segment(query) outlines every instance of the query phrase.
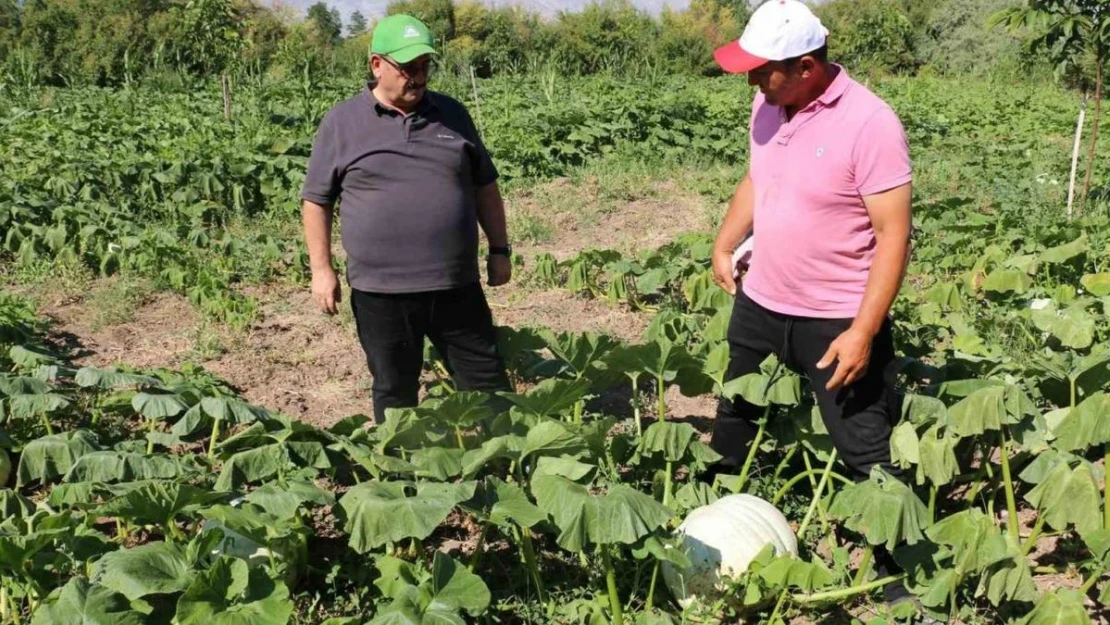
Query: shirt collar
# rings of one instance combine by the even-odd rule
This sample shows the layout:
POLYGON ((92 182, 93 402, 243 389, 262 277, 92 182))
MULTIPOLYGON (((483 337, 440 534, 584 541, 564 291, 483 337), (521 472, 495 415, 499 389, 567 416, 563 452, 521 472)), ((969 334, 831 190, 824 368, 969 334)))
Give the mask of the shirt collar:
POLYGON ((852 82, 844 67, 837 64, 833 64, 838 70, 838 74, 822 94, 816 99, 824 106, 829 106, 836 102, 839 98, 845 94, 850 87, 852 82))
MULTIPOLYGON (((371 87, 368 84, 363 90, 364 99, 371 105, 378 116, 385 114, 399 114, 399 112, 385 106, 376 98, 371 87)), ((430 90, 426 90, 424 95, 413 112, 423 114, 434 109, 438 109, 438 104, 434 95, 430 90)))

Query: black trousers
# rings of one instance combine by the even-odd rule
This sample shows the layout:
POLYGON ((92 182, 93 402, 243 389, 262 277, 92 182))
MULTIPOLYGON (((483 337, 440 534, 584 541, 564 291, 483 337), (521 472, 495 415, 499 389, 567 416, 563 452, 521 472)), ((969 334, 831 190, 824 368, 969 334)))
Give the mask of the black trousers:
MULTIPOLYGON (((728 379, 756 372, 769 354, 774 353, 783 364, 809 380, 825 425, 841 459, 851 470, 855 479, 866 479, 872 467, 877 465, 896 476, 901 472, 890 464, 890 435, 900 416, 900 400, 895 387, 895 358, 890 321, 886 321, 873 343, 869 367, 863 378, 832 393, 824 388, 836 369, 835 362, 824 370, 818 370, 816 366, 834 339, 851 325, 853 319, 826 319, 798 317, 776 313, 760 306, 738 290, 727 334, 730 351, 728 379)), ((756 423, 765 410, 738 397, 733 401, 722 398, 719 403, 710 445, 723 457, 717 470, 724 471, 742 465, 757 431, 756 423)))
POLYGON ((353 290, 351 302, 359 338, 372 376, 372 396, 375 422, 384 422, 384 409, 416 406, 418 402, 419 380, 423 368, 424 338, 429 338, 444 360, 447 368, 459 389, 492 392, 511 389, 499 350, 491 313, 480 283, 439 291, 398 294, 373 293, 353 290))

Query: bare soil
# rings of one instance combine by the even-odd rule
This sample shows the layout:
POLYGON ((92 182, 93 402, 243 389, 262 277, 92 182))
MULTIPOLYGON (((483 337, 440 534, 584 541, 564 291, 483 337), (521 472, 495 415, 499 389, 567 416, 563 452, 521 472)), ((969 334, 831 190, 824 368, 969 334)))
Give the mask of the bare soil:
MULTIPOLYGON (((315 308, 307 287, 278 284, 244 290, 258 301, 259 316, 247 330, 239 332, 207 322, 184 297, 166 292, 152 293, 138 301, 122 323, 104 324, 94 294, 113 285, 112 279, 96 281, 77 292, 69 290, 38 294, 42 313, 53 322, 53 331, 76 349, 78 364, 99 366, 178 367, 190 361, 230 382, 249 401, 323 427, 352 414, 371 414, 370 377, 346 300, 337 316, 325 316, 315 308)), ((584 221, 576 214, 593 200, 588 196, 562 202, 546 211, 559 224, 553 240, 541 245, 517 246, 527 263, 538 253, 546 250, 567 258, 584 249, 619 248, 630 250, 656 247, 689 230, 705 227, 703 202, 696 198, 634 200, 584 221)), ((575 296, 563 290, 534 290, 519 282, 486 292, 498 325, 544 327, 557 331, 604 332, 626 341, 639 341, 650 320, 646 315, 575 296)), ((699 398, 689 399, 674 393, 670 404, 679 416, 707 417, 712 414, 712 403, 699 398)), ((511 202, 508 210, 540 211, 535 199, 526 195, 511 202)), ((560 197, 574 198, 574 190, 560 190, 560 197)))

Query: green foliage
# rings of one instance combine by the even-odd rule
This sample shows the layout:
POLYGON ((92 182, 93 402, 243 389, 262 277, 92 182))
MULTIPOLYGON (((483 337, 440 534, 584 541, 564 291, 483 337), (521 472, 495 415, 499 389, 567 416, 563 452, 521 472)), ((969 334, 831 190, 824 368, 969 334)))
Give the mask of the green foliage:
POLYGON ((817 13, 829 31, 829 58, 859 73, 876 72, 907 72, 915 69, 917 63, 914 45, 914 32, 912 24, 895 0, 835 0, 817 7, 817 13))

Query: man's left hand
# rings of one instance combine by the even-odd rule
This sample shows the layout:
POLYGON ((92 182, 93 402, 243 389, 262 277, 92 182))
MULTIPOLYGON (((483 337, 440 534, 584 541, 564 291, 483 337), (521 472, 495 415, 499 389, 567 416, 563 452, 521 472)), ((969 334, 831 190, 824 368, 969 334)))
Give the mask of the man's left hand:
POLYGON ((511 259, 507 256, 499 254, 491 254, 487 260, 488 284, 492 287, 502 286, 510 281, 512 274, 512 266, 511 259))
POLYGON ((872 336, 865 332, 854 328, 849 328, 835 339, 830 345, 825 354, 817 364, 817 368, 823 370, 836 361, 837 366, 832 376, 826 385, 826 390, 834 391, 844 386, 850 385, 866 374, 870 359, 872 343, 872 336))

